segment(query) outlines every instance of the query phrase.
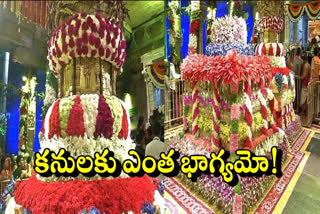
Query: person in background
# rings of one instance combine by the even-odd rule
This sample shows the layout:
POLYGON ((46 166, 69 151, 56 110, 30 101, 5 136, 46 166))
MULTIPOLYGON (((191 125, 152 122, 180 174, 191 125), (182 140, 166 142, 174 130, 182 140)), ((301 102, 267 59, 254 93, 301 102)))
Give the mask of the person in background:
POLYGON ((140 116, 138 122, 137 129, 138 133, 139 131, 143 131, 145 136, 145 139, 147 140, 151 139, 150 138, 149 134, 146 128, 146 125, 144 121, 144 117, 142 116, 140 116))
MULTIPOLYGON (((311 67, 311 77, 313 82, 316 82, 320 80, 319 76, 320 74, 319 72, 320 68, 320 51, 319 47, 316 46, 314 49, 314 57, 312 58, 311 67)), ((317 95, 317 99, 315 105, 316 105, 315 107, 316 115, 320 117, 320 84, 319 82, 316 86, 317 88, 316 92, 318 92, 317 95)))
MULTIPOLYGON (((303 61, 300 56, 301 54, 301 49, 297 47, 295 57, 293 59, 293 65, 292 69, 294 72, 296 76, 300 76, 301 74, 302 67, 303 61)), ((300 102, 299 98, 301 97, 300 90, 301 92, 301 81, 297 79, 296 79, 295 83, 295 87, 296 95, 294 104, 294 108, 299 114, 299 105, 300 107, 299 100, 300 102)))
POLYGON ((21 177, 23 166, 23 161, 22 156, 18 155, 16 159, 17 168, 14 170, 13 175, 14 179, 19 178, 21 177))
POLYGON ((4 161, 3 170, 2 168, 1 175, 1 179, 3 180, 10 179, 11 175, 11 157, 8 155, 7 155, 4 161))
POLYGON ((310 80, 311 67, 308 61, 308 58, 307 53, 304 53, 302 57, 303 60, 302 73, 301 75, 295 75, 295 76, 298 80, 302 80, 302 84, 300 100, 300 106, 302 110, 302 114, 306 114, 307 106, 308 88, 308 87, 310 80))
POLYGON ((286 58, 286 67, 288 67, 291 71, 293 68, 293 56, 294 58, 293 50, 292 50, 288 52, 286 58))
MULTIPOLYGON (((167 148, 167 145, 159 139, 162 133, 162 127, 160 123, 158 122, 154 122, 151 127, 152 131, 153 139, 146 147, 145 156, 151 156, 158 160, 160 159, 160 155, 162 152, 166 152, 167 148)), ((164 178, 164 177, 161 173, 158 177, 158 179, 163 180, 164 178)))
POLYGON ((138 131, 135 138, 136 142, 136 146, 135 150, 142 156, 145 156, 145 149, 146 149, 144 132, 142 131, 138 131))

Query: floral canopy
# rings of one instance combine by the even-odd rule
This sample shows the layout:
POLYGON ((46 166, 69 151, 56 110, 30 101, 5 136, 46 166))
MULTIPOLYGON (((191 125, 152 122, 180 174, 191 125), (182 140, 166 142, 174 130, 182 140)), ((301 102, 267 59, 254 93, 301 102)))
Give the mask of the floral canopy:
POLYGON ((150 65, 149 65, 151 69, 147 69, 147 74, 154 86, 161 89, 164 89, 164 78, 165 72, 164 65, 164 61, 160 61, 162 62, 156 62, 150 65))
POLYGON ((310 20, 316 20, 320 14, 320 1, 318 0, 315 1, 305 3, 301 3, 287 4, 286 7, 287 13, 291 21, 296 22, 300 19, 304 12, 305 10, 310 20))

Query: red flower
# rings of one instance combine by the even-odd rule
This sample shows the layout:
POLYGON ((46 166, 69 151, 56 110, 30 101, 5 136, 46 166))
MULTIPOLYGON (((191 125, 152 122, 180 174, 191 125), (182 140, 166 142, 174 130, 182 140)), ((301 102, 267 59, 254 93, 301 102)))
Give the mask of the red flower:
POLYGON ((43 213, 77 213, 83 209, 90 209, 93 205, 102 212, 107 213, 126 213, 131 210, 135 213, 139 213, 144 202, 153 203, 154 198, 153 193, 157 188, 157 185, 152 183, 148 176, 129 178, 103 179, 102 180, 86 181, 81 180, 62 182, 42 182, 34 176, 25 181, 16 183, 15 188, 14 195, 16 202, 36 214, 43 213))
POLYGON ((25 114, 26 110, 25 106, 24 105, 20 107, 20 116, 24 114, 25 114))
POLYGON ((191 22, 190 30, 190 34, 192 34, 196 35, 198 33, 199 27, 199 21, 197 20, 195 20, 191 22))
POLYGON ((109 57, 111 53, 110 49, 108 47, 105 52, 106 52, 106 56, 104 57, 108 58, 109 58, 109 57))
POLYGON ((254 146, 252 142, 249 137, 246 137, 245 143, 244 147, 247 148, 252 151, 254 147, 254 146))
POLYGON ((89 41, 90 45, 94 45, 95 43, 95 37, 93 33, 91 33, 89 37, 89 41))
POLYGON ((253 126, 252 125, 252 116, 249 111, 247 107, 248 106, 244 106, 245 112, 245 119, 249 127, 253 126))
POLYGON ((83 115, 83 110, 80 101, 80 96, 76 96, 75 98, 75 102, 71 110, 70 111, 68 123, 67 127, 66 132, 69 136, 82 136, 83 138, 85 131, 83 115))
POLYGON ((103 47, 100 47, 99 50, 99 55, 100 57, 104 56, 104 51, 103 47))
POLYGON ((49 118, 49 130, 48 137, 49 139, 53 137, 54 135, 61 136, 60 120, 59 117, 59 107, 60 99, 58 99, 54 104, 53 109, 52 107, 52 112, 49 118))
POLYGON ((100 38, 103 38, 104 36, 104 28, 102 27, 100 27, 98 31, 100 38))
POLYGON ((74 14, 72 18, 75 20, 78 18, 79 14, 74 14))
POLYGON ((114 37, 111 41, 112 47, 115 48, 116 44, 116 39, 114 37))
POLYGON ((87 13, 86 12, 82 12, 81 15, 81 17, 85 18, 87 15, 87 13))
POLYGON ((86 21, 84 23, 83 21, 82 28, 85 32, 88 28, 88 25, 86 21))
POLYGON ((267 120, 268 115, 267 114, 267 108, 261 104, 260 103, 261 113, 262 115, 265 120, 267 120))
POLYGON ((75 45, 75 43, 72 37, 71 37, 69 41, 69 45, 72 49, 75 45))
POLYGON ((96 55, 97 51, 96 50, 92 50, 91 53, 91 57, 94 57, 96 55))

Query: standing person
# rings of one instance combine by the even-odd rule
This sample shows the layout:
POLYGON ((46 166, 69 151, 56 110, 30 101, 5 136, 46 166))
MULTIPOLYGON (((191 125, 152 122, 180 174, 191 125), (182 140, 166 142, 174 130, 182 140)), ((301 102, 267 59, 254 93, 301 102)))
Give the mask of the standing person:
MULTIPOLYGON (((312 58, 311 69, 311 77, 313 82, 316 82, 320 80, 319 76, 320 74, 319 72, 320 68, 320 51, 319 47, 316 46, 314 49, 314 57, 312 58)), ((316 85, 317 91, 316 89, 317 94, 316 98, 317 98, 315 102, 315 111, 316 115, 320 117, 320 83, 317 83, 316 85)))
POLYGON ((287 58, 286 61, 286 67, 287 67, 291 70, 293 70, 293 57, 294 53, 293 55, 293 50, 292 50, 288 52, 286 58, 287 58))
POLYGON ((306 114, 307 106, 308 89, 308 85, 310 81, 311 66, 310 65, 308 61, 308 57, 306 53, 305 53, 302 58, 303 59, 302 74, 300 75, 296 75, 296 77, 298 80, 302 80, 302 84, 300 102, 300 106, 302 110, 302 114, 306 114))
POLYGON ((140 116, 138 122, 137 129, 138 133, 139 131, 143 131, 145 136, 146 140, 149 140, 150 138, 149 134, 146 128, 146 123, 145 125, 144 117, 142 116, 140 116))
MULTIPOLYGON (((295 57, 293 59, 293 65, 292 69, 294 72, 296 76, 300 76, 301 74, 302 67, 303 61, 300 56, 301 54, 301 48, 297 48, 296 51, 295 57)), ((295 83, 295 87, 296 95, 294 105, 295 110, 299 113, 299 108, 300 104, 299 99, 301 96, 300 91, 301 93, 301 81, 298 79, 296 79, 295 83)))
POLYGON ((145 148, 146 150, 145 146, 146 148, 145 144, 145 140, 144 137, 145 139, 144 132, 142 131, 138 131, 135 138, 136 142, 136 146, 135 150, 142 156, 145 156, 145 148))
MULTIPOLYGON (((162 152, 166 152, 167 148, 167 145, 159 139, 162 133, 162 128, 160 123, 159 122, 155 122, 151 127, 152 131, 153 139, 148 145, 147 143, 145 154, 147 156, 151 156, 158 160, 160 159, 160 155, 162 152)), ((164 176, 160 174, 158 177, 158 179, 163 180, 164 178, 164 176)))

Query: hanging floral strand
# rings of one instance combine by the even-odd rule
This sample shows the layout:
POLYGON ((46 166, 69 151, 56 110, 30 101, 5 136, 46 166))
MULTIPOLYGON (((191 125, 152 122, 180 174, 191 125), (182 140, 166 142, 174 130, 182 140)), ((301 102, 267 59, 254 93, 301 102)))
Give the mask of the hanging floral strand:
POLYGON ((199 127, 198 123, 199 115, 199 103, 198 96, 199 92, 198 87, 198 82, 197 84, 196 82, 192 84, 193 89, 192 90, 192 113, 193 111, 192 120, 192 136, 193 134, 196 138, 198 136, 199 132, 199 127))
POLYGON ((21 12, 20 13, 21 9, 21 1, 16 1, 16 5, 15 10, 16 17, 20 18, 21 12))
POLYGON ((40 23, 39 19, 40 17, 41 1, 37 1, 36 4, 36 21, 35 21, 38 25, 40 23))
POLYGON ((26 5, 25 7, 26 3, 25 1, 22 1, 21 10, 21 15, 24 19, 25 15, 25 9, 26 5))
POLYGON ((181 51, 182 40, 181 25, 181 16, 180 1, 171 1, 169 4, 169 37, 170 53, 171 61, 175 66, 175 70, 179 72, 180 63, 182 62, 181 51))
POLYGON ((191 4, 189 9, 190 11, 190 22, 191 22, 190 26, 190 30, 189 41, 188 50, 189 54, 196 53, 197 51, 198 46, 199 28, 199 23, 201 11, 200 8, 200 1, 198 0, 194 1, 191 1, 191 4))
POLYGON ((44 10, 44 6, 45 2, 43 1, 39 1, 41 2, 40 17, 40 24, 43 28, 44 24, 44 15, 43 17, 44 10))
POLYGON ((46 0, 46 7, 45 20, 45 25, 47 25, 49 13, 49 2, 50 1, 46 0))
POLYGON ((34 8, 35 2, 33 1, 31 1, 31 13, 30 18, 31 16, 31 22, 35 21, 34 20, 34 8))
POLYGON ((14 10, 14 4, 15 6, 14 1, 10 1, 10 10, 13 14, 14 10))
POLYGON ((217 84, 215 83, 213 83, 213 104, 212 102, 213 108, 213 128, 214 128, 212 136, 211 135, 212 141, 216 147, 220 148, 220 139, 219 135, 220 131, 219 125, 221 117, 220 111, 219 104, 218 100, 220 100, 219 95, 217 92, 217 84))

